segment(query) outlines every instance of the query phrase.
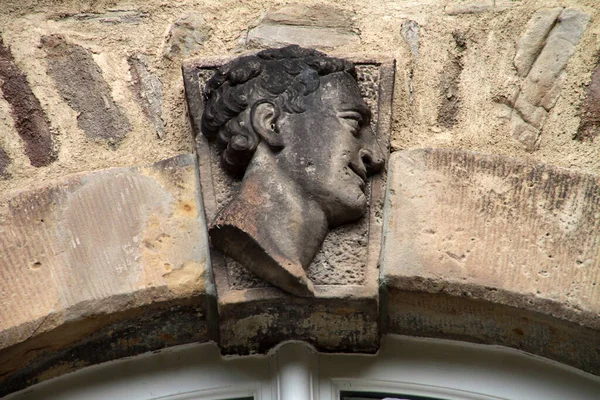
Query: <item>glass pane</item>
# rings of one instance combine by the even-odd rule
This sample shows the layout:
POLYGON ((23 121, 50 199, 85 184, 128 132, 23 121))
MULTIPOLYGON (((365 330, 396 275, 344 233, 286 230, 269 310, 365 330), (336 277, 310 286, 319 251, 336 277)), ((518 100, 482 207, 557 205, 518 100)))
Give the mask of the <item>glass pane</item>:
POLYGON ((250 396, 251 397, 245 397, 227 398, 220 398, 214 400, 254 400, 254 397, 250 396))
POLYGON ((438 398, 426 397, 410 395, 396 394, 383 393, 367 392, 363 392, 342 391, 340 394, 340 400, 445 400, 438 398))

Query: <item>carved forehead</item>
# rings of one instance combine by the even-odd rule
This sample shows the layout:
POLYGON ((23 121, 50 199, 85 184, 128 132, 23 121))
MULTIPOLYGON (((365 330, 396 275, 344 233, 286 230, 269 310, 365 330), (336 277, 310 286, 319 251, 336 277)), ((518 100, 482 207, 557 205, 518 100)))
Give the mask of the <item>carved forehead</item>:
POLYGON ((323 103, 332 106, 338 110, 355 110, 364 113, 368 113, 369 109, 363 99, 357 82, 352 76, 345 72, 338 72, 327 75, 320 78, 320 89, 318 92, 323 103))

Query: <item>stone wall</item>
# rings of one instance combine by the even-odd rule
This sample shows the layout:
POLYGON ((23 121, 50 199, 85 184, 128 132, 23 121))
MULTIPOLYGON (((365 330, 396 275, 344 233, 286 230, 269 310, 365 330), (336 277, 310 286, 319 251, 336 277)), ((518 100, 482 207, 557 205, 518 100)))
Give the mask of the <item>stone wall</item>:
POLYGON ((303 1, 301 5, 277 1, 144 1, 44 2, 7 0, 0 5, 0 73, 3 96, 0 101, 0 192, 21 187, 65 174, 109 167, 148 163, 192 150, 182 92, 181 61, 189 56, 232 55, 257 47, 294 42, 318 47, 335 54, 363 52, 387 54, 398 60, 392 139, 392 150, 414 147, 455 147, 524 158, 596 174, 600 169, 600 144, 593 140, 599 130, 597 106, 598 85, 594 69, 598 62, 599 11, 595 0, 508 0, 351 2, 303 1))
POLYGON ((595 0, 534 1, 514 0, 347 2, 204 1, 46 2, 5 0, 0 6, 0 357, 0 395, 88 365, 177 344, 214 340, 228 353, 264 352, 281 340, 304 339, 327 351, 375 351, 381 334, 392 333, 438 337, 509 346, 557 360, 595 374, 600 374, 600 290, 597 283, 600 269, 600 142, 596 137, 600 131, 600 9, 595 0), (260 283, 231 299, 218 296, 208 245, 195 145, 187 114, 181 66, 190 57, 229 57, 262 47, 290 43, 317 47, 331 54, 369 54, 396 61, 390 135, 386 208, 373 217, 384 226, 383 237, 373 236, 382 250, 379 266, 375 255, 372 295, 362 298, 343 285, 315 302, 294 299, 260 283))

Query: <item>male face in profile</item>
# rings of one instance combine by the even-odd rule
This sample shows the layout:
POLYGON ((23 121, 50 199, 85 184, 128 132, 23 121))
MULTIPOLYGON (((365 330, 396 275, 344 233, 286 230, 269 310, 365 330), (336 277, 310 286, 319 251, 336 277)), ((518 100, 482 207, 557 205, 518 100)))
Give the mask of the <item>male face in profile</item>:
POLYGON ((366 180, 369 175, 380 170, 384 163, 384 156, 370 127, 370 111, 361 96, 353 64, 345 60, 328 57, 320 52, 293 46, 267 50, 252 56, 241 57, 223 66, 208 82, 205 89, 206 103, 202 121, 202 132, 210 139, 217 138, 222 152, 223 163, 231 172, 244 176, 239 194, 219 212, 209 229, 212 245, 242 264, 258 276, 290 293, 302 296, 314 296, 314 287, 304 272, 320 247, 329 229, 360 218, 367 210, 366 180))

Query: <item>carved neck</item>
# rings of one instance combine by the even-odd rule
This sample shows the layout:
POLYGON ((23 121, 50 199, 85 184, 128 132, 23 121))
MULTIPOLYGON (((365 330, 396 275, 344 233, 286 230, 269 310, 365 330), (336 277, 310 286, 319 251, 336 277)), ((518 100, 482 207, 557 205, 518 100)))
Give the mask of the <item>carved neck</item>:
POLYGON ((277 165, 276 161, 271 152, 259 148, 247 170, 238 199, 258 199, 258 203, 252 204, 253 211, 258 216, 256 238, 260 245, 266 250, 271 247, 291 262, 301 264, 303 268, 307 267, 320 247, 328 231, 328 226, 325 214, 316 201, 312 200, 299 185, 288 177, 277 165))
POLYGON ((269 282, 291 293, 303 296, 311 296, 315 294, 312 284, 306 276, 305 271, 319 249, 328 231, 327 219, 323 210, 298 185, 279 169, 274 154, 258 146, 250 166, 247 169, 239 194, 220 212, 210 228, 211 241, 214 247, 232 257, 257 275, 269 282))

